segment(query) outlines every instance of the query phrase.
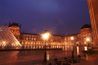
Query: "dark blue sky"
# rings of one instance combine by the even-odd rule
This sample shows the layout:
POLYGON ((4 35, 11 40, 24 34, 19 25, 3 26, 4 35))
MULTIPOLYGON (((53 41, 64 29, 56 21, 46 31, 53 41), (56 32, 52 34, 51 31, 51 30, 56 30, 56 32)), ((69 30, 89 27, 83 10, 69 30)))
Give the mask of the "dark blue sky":
POLYGON ((89 23, 89 16, 87 7, 86 0, 0 0, 0 25, 8 24, 10 20, 10 22, 16 22, 21 24, 22 26, 22 31, 32 33, 38 33, 44 30, 49 29, 47 30, 51 31, 56 34, 62 34, 75 33, 79 32, 80 28, 83 24, 89 23))

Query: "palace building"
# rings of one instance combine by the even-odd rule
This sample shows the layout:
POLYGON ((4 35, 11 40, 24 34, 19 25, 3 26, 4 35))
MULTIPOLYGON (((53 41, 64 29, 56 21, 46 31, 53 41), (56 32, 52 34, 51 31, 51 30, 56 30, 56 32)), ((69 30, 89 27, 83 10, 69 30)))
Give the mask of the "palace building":
POLYGON ((92 37, 93 33, 92 35, 92 30, 90 25, 88 25, 86 24, 82 26, 78 35, 78 39, 79 45, 80 45, 82 50, 83 50, 85 46, 88 46, 89 49, 93 47, 93 35, 92 37))
POLYGON ((81 28, 79 33, 78 34, 64 35, 60 36, 62 35, 52 35, 50 39, 47 41, 42 40, 40 34, 36 34, 26 33, 22 33, 20 28, 21 26, 20 25, 16 23, 11 23, 13 24, 9 24, 9 28, 14 35, 19 41, 22 46, 23 49, 44 49, 46 45, 46 48, 53 49, 62 49, 69 50, 67 49, 71 50, 73 45, 80 45, 84 46, 82 45, 92 44, 93 43, 92 40, 92 34, 91 27, 89 25, 85 25, 82 27, 81 28))
POLYGON ((9 28, 14 35, 19 41, 21 44, 23 49, 43 49, 45 46, 45 44, 47 48, 52 49, 56 49, 56 48, 60 49, 65 47, 64 44, 64 36, 58 35, 54 35, 47 41, 42 40, 40 34, 36 34, 26 33, 21 33, 20 27, 19 24, 15 23, 11 23, 13 24, 9 24, 9 28))

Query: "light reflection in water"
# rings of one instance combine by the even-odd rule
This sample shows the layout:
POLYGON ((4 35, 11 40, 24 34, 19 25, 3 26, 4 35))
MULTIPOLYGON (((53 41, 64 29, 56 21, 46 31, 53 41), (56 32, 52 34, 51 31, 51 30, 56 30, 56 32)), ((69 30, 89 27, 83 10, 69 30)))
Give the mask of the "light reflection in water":
POLYGON ((78 47, 77 45, 77 56, 80 55, 79 45, 78 47))
MULTIPOLYGON (((1 55, 0 60, 0 65, 4 64, 5 65, 25 65, 23 64, 27 65, 25 64, 30 65, 40 63, 42 63, 44 59, 44 51, 40 50, 35 50, 37 51, 32 50, 34 51, 0 51, 0 57, 1 55)), ((50 60, 56 58, 62 58, 63 57, 64 58, 66 54, 65 55, 65 51, 61 50, 52 50, 50 51, 51 50, 47 51, 47 60, 50 60)), ((67 54, 69 54, 68 51, 67 54)))
POLYGON ((0 60, 0 65, 4 63, 5 63, 5 65, 7 64, 14 63, 18 60, 17 53, 18 55, 19 51, 14 51, 16 52, 10 51, 0 51, 0 57, 1 55, 0 60))

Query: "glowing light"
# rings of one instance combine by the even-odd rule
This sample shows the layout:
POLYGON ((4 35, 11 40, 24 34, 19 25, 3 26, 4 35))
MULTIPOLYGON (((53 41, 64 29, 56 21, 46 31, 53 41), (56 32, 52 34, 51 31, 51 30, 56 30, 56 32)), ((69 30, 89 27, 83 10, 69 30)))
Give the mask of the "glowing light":
POLYGON ((71 36, 70 39, 73 40, 75 39, 74 36, 71 36))
POLYGON ((90 42, 91 40, 91 38, 90 37, 86 37, 86 42, 90 42))
POLYGON ((80 55, 79 46, 77 46, 77 55, 80 55))
POLYGON ((84 49, 86 52, 88 50, 87 46, 85 46, 84 49))
POLYGON ((50 57, 48 51, 46 52, 47 54, 47 61, 49 61, 50 57))
POLYGON ((50 38, 51 34, 48 32, 44 32, 46 33, 41 34, 42 39, 44 40, 48 40, 50 38))

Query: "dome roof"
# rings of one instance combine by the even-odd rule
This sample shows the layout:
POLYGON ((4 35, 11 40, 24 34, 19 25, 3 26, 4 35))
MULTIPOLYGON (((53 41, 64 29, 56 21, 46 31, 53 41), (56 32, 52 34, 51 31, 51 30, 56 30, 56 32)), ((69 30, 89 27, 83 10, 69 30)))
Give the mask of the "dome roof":
POLYGON ((9 27, 14 26, 20 27, 19 26, 19 24, 17 23, 11 23, 10 22, 9 27))
POLYGON ((86 28, 90 28, 92 27, 88 24, 86 24, 82 26, 81 29, 86 28))

